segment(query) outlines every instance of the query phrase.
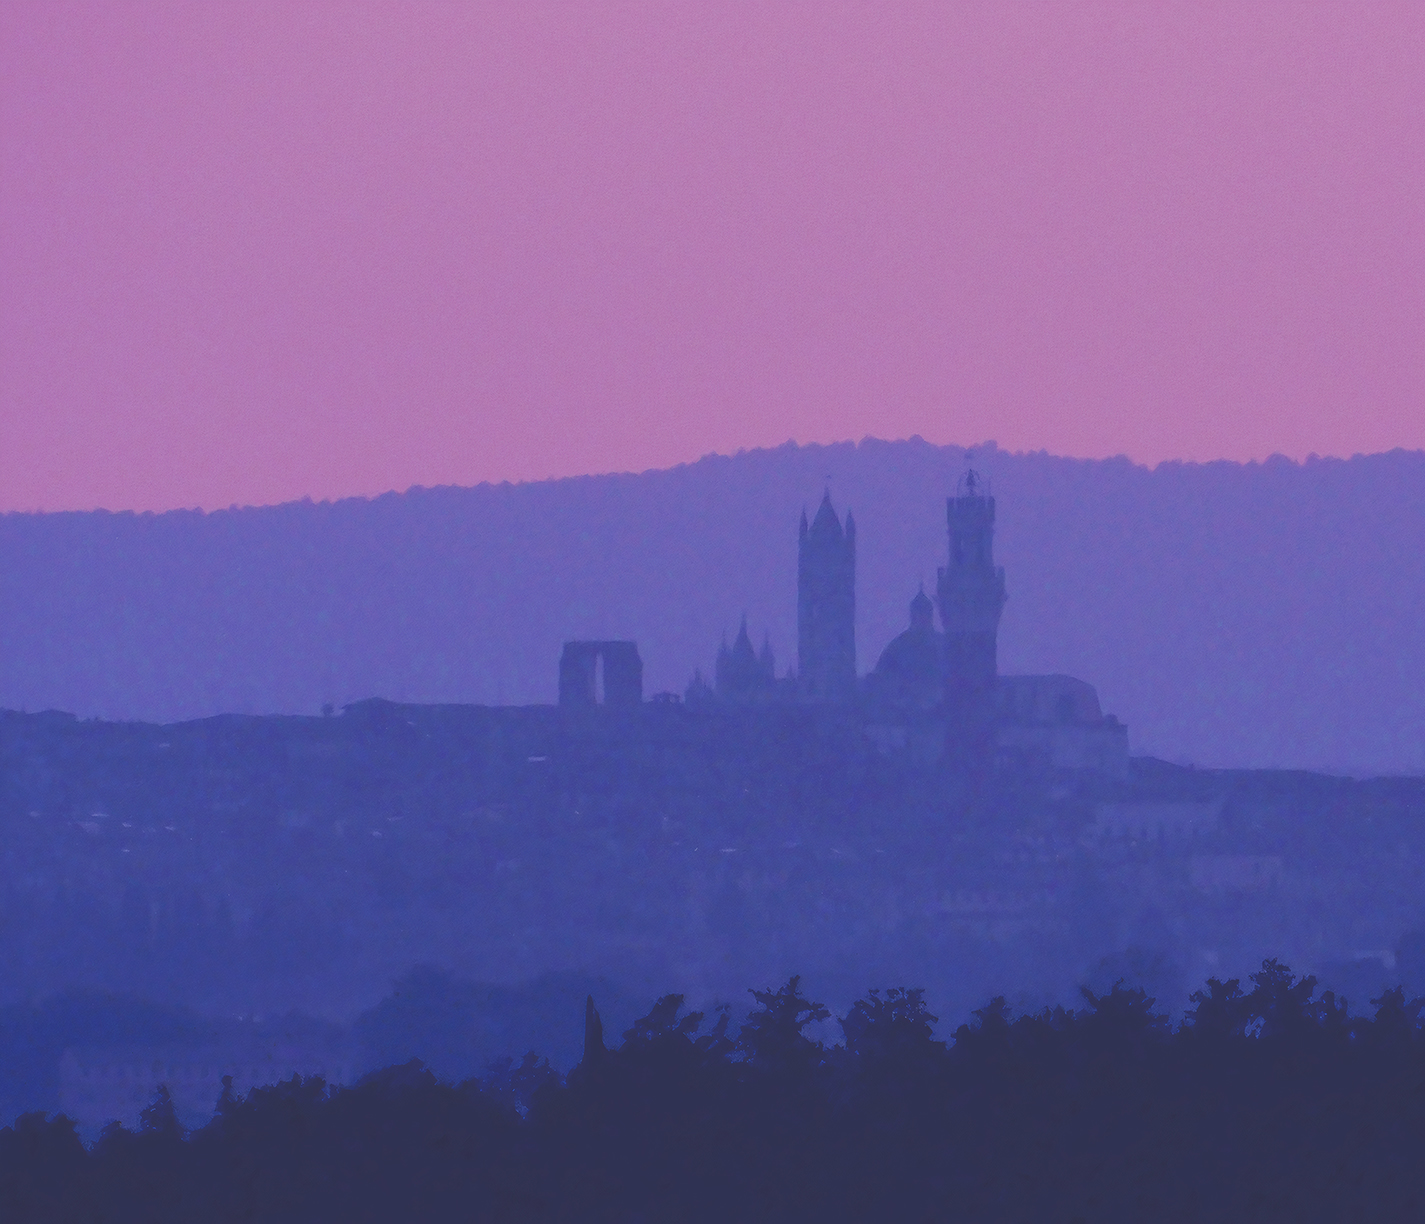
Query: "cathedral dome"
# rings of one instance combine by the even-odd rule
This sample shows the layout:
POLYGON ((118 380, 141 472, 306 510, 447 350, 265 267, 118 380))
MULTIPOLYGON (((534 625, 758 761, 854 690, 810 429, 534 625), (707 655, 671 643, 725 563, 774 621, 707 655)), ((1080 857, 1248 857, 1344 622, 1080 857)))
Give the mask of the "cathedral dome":
POLYGON ((933 628, 933 605, 922 588, 910 604, 910 627, 891 641, 882 652, 875 669, 875 686, 881 698, 894 706, 924 708, 937 706, 943 698, 945 671, 945 653, 944 636, 933 628))

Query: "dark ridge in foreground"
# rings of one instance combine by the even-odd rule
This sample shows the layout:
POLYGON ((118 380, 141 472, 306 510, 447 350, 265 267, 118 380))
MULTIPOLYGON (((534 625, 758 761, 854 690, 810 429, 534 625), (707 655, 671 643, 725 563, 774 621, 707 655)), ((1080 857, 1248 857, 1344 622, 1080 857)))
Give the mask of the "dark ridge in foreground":
POLYGON ((0 1195, 12 1221, 467 1221, 842 1221, 895 1220, 1174 1221, 1416 1219, 1425 1203, 1425 1040, 1417 1001, 1394 989, 1376 999, 1374 1019, 1351 1016, 1345 1003, 1271 959, 1247 983, 1210 979, 1174 1028, 1141 989, 1082 990, 1084 1006, 1015 1017, 998 997, 939 1044, 919 990, 871 991, 839 1019, 844 1041, 829 1048, 804 1031, 829 1017, 826 1008, 802 995, 799 979, 753 994, 756 1005, 735 1037, 722 1007, 711 1024, 666 995, 609 1050, 592 998, 586 1004, 584 1058, 565 1080, 532 1054, 458 1086, 440 1082, 418 1062, 389 1068, 343 1090, 301 1077, 239 1098, 226 1087, 210 1124, 186 1136, 163 1089, 134 1133, 115 1124, 87 1149, 67 1119, 30 1114, 0 1132, 0 1195))

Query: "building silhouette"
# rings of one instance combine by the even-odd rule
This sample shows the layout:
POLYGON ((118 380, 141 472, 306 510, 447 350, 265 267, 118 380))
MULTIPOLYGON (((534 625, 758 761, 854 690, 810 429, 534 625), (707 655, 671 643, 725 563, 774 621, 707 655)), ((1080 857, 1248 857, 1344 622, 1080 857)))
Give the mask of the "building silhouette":
POLYGON ((974 470, 968 471, 954 497, 947 498, 948 564, 938 570, 937 599, 945 635, 947 698, 952 707, 969 712, 990 706, 998 677, 997 632, 1006 597, 1004 571, 994 565, 993 542, 995 518, 995 499, 987 494, 974 470))
POLYGON ((799 527, 798 554, 798 654, 797 693, 802 699, 815 702, 846 703, 855 699, 857 684, 855 653, 855 577, 856 527, 849 509, 843 526, 833 507, 828 490, 810 526, 804 510, 799 527))
MULTIPOLYGON (((682 699, 686 706, 780 704, 821 706, 855 720, 882 752, 978 774, 992 769, 1051 770, 1127 776, 1128 730, 1115 717, 1103 713, 1093 685, 1068 675, 1000 676, 998 666, 998 630, 1006 598, 1005 572, 994 560, 995 498, 977 473, 970 469, 946 502, 946 563, 938 567, 934 601, 921 586, 909 603, 909 626, 885 646, 870 674, 857 676, 855 646, 856 525, 850 511, 839 517, 827 491, 810 522, 804 509, 798 526, 797 667, 795 673, 778 678, 770 640, 755 650, 745 614, 731 646, 725 637, 718 650, 711 684, 696 671, 682 699)), ((640 704, 642 663, 632 642, 569 642, 560 664, 560 704, 569 708, 598 704, 596 666, 604 666, 606 705, 640 704)))
POLYGON ((643 698, 642 681, 643 666, 635 643, 631 641, 571 641, 564 644, 559 671, 559 705, 567 707, 585 707, 600 704, 629 707, 641 704, 643 698))
POLYGON ((1006 596, 1003 569, 995 566, 993 549, 995 501, 972 468, 961 480, 955 496, 947 499, 948 564, 938 569, 937 597, 945 639, 945 711, 947 730, 946 751, 968 767, 993 760, 996 722, 995 700, 998 681, 997 632, 1006 596))
POLYGON ((944 634, 936 630, 934 624, 935 609, 922 585, 910 605, 910 625, 884 648, 873 671, 865 680, 864 689, 868 705, 882 712, 931 712, 940 710, 945 698, 946 650, 944 634))
POLYGON ((776 690, 775 661, 769 639, 765 639, 760 653, 753 650, 744 613, 739 632, 731 648, 723 641, 717 656, 714 675, 714 689, 716 696, 723 699, 744 700, 771 696, 776 690))

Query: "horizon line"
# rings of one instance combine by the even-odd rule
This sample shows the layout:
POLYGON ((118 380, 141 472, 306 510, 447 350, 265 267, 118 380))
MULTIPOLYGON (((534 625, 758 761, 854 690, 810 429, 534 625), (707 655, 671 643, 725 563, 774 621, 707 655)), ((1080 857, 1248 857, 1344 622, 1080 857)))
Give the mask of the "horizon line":
POLYGON ((999 454, 1010 458, 1039 457, 1077 463, 1122 463, 1151 474, 1163 469, 1226 466, 1241 468, 1280 466, 1303 468, 1320 463, 1347 463, 1400 454, 1425 456, 1425 448, 1397 446, 1384 450, 1339 455, 1311 452, 1299 458, 1280 452, 1243 459, 1220 457, 1208 459, 1169 458, 1150 463, 1121 452, 1094 456, 1055 453, 1046 448, 1006 450, 993 439, 972 443, 934 443, 917 434, 892 439, 866 434, 859 440, 845 439, 829 442, 800 442, 790 438, 780 444, 742 447, 734 451, 710 451, 694 459, 662 467, 616 469, 509 480, 482 480, 471 483, 411 484, 403 488, 390 487, 376 492, 357 492, 318 499, 309 494, 270 502, 234 502, 227 505, 171 505, 160 509, 104 506, 41 508, 7 507, 0 510, 0 517, 22 516, 97 515, 156 517, 171 514, 213 515, 241 511, 270 510, 302 505, 333 506, 351 502, 370 502, 417 493, 451 490, 510 489, 593 480, 632 478, 676 472, 710 463, 787 450, 822 451, 845 448, 857 450, 868 445, 893 446, 920 445, 936 451, 999 454))

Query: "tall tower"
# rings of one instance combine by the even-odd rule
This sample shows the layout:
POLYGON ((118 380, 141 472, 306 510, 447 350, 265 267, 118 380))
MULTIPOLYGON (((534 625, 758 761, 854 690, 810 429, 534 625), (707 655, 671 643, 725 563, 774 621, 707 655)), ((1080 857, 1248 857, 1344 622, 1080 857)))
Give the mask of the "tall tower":
POLYGON ((946 639, 947 704, 952 713, 976 723, 991 718, 997 675, 997 630, 1006 595, 1003 569, 995 567, 993 553, 995 498, 986 495, 977 474, 971 469, 963 478, 955 496, 947 499, 949 564, 938 571, 938 602, 946 639))
POLYGON ((848 509, 843 526, 832 506, 828 490, 810 526, 803 510, 799 531, 798 566, 798 644, 799 690, 805 699, 821 702, 849 702, 854 698, 856 683, 855 644, 855 523, 848 509))

